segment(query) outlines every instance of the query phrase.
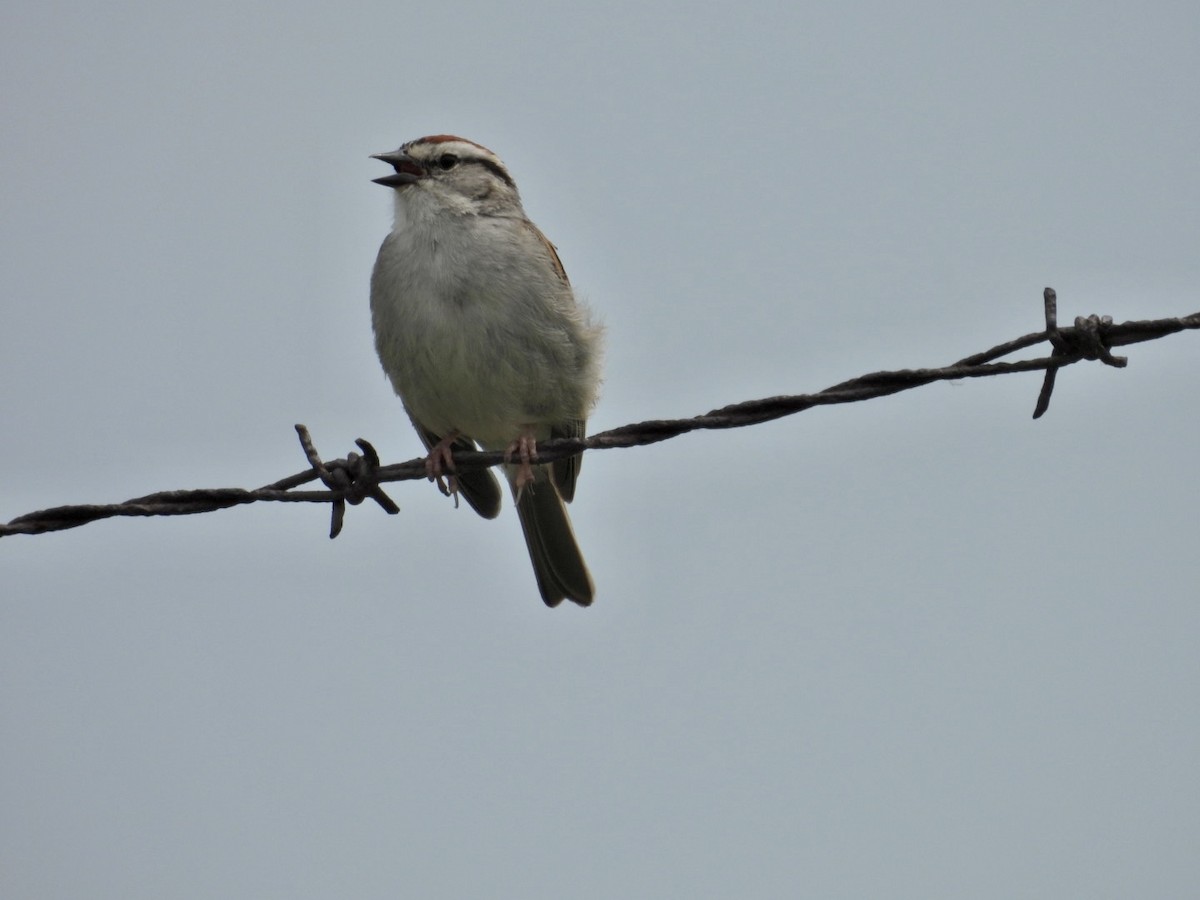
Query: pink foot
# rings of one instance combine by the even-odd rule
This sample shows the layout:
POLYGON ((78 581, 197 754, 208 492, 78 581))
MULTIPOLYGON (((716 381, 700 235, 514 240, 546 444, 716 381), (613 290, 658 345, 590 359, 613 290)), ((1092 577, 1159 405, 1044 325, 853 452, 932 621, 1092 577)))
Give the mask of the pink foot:
POLYGON ((510 464, 516 460, 518 464, 518 470, 514 481, 518 500, 524 489, 534 481, 532 462, 537 459, 536 442, 533 426, 527 425, 522 427, 520 434, 505 451, 505 461, 510 464))
POLYGON ((431 481, 435 481, 442 494, 446 496, 454 496, 457 505, 458 484, 457 479, 453 473, 455 468, 451 448, 454 442, 459 436, 458 432, 452 431, 431 448, 425 460, 425 467, 427 478, 431 481))

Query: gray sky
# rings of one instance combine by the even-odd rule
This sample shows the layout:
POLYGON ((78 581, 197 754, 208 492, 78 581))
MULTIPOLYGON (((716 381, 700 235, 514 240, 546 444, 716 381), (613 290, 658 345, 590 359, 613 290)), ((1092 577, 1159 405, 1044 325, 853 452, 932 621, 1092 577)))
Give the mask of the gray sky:
MULTIPOLYGON (((402 515, 352 508, 343 537, 329 542, 325 508, 263 505, 190 518, 101 522, 70 532, 0 541, 0 894, 6 898, 763 897, 1188 897, 1195 890, 1200 829, 1200 564, 1196 555, 1199 335, 1130 347, 1127 370, 1082 365, 1063 373, 1048 417, 1030 421, 1039 375, 974 380, 645 448, 588 454, 572 515, 599 591, 591 610, 541 606, 513 512, 487 523, 418 482, 394 487, 402 515)), ((366 282, 391 209, 370 155, 426 133, 461 133, 499 152, 579 289, 608 324, 606 384, 590 430, 822 387, 876 369, 942 364, 1040 327, 1042 287, 1056 287, 1063 319, 1096 312, 1124 321, 1200 310, 1200 15, 1194 3, 852 4, 255 4, 20 2, 0 12, 0 84, 3 94, 0 376, 8 387, 0 432, 0 520, 61 503, 118 501, 160 489, 259 485, 304 468, 291 424, 308 423, 324 456, 342 456, 363 435, 391 462, 413 458, 420 448, 372 353, 366 282)))

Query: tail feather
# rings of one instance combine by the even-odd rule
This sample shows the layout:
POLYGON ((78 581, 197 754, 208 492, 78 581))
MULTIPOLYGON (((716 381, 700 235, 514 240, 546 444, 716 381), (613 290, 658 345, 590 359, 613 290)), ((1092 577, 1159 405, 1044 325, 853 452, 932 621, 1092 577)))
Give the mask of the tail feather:
POLYGON ((535 481, 526 486, 517 498, 516 505, 534 571, 543 600, 548 606, 555 607, 565 598, 581 606, 591 605, 594 595, 594 585, 575 538, 565 506, 546 466, 534 467, 535 481))

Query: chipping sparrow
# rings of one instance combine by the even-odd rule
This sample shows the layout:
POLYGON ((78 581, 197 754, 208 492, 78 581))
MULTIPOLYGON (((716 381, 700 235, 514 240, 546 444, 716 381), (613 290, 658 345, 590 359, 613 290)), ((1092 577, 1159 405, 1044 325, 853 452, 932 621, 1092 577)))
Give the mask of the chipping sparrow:
POLYGON ((376 348, 385 370, 427 450, 426 471, 446 492, 459 493, 485 519, 498 516, 501 500, 499 484, 489 469, 455 474, 451 449, 505 449, 508 476, 542 598, 551 607, 566 599, 587 606, 595 591, 562 501, 573 499, 581 456, 537 466, 534 442, 558 436, 581 437, 599 385, 601 329, 573 293, 556 251, 524 213, 515 183, 496 154, 471 141, 446 134, 415 139, 394 151, 375 155, 396 171, 374 181, 395 190, 394 227, 380 248, 371 280, 371 305, 376 348))

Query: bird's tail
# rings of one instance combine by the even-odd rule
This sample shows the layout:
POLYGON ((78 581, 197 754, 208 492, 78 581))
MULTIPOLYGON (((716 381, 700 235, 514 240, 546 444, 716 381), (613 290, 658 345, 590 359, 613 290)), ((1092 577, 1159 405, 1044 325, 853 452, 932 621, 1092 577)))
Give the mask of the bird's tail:
POLYGON ((541 595, 547 605, 554 608, 565 598, 582 606, 591 605, 594 594, 594 585, 578 545, 563 501, 551 477, 548 466, 534 466, 534 481, 518 492, 514 487, 517 510, 541 595))

